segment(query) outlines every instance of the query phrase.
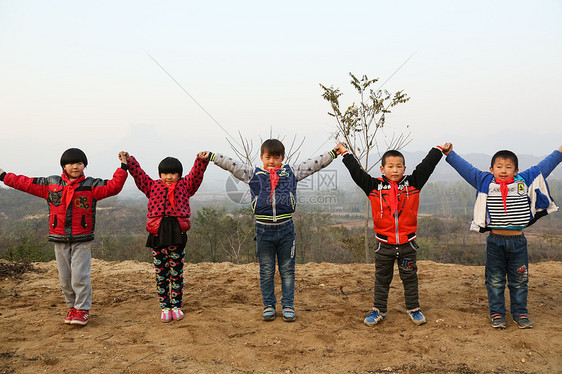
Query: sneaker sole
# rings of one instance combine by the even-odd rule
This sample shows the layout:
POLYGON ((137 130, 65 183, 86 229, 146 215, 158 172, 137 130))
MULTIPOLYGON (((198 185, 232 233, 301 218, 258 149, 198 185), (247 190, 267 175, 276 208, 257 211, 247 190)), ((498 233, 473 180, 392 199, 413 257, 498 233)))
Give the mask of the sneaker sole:
POLYGON ((369 322, 365 320, 364 319, 363 323, 368 326, 371 327, 378 324, 384 320, 384 318, 381 319, 373 322, 369 322))
POLYGON ((88 324, 88 321, 78 321, 74 320, 69 323, 72 325, 77 325, 84 326, 88 324))

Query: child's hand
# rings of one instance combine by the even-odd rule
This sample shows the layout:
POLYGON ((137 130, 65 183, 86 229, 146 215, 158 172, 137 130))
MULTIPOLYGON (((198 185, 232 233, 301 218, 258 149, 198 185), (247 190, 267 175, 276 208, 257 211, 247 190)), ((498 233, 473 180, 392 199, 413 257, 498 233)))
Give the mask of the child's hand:
POLYGON ((126 165, 127 163, 128 165, 128 161, 130 158, 130 156, 128 152, 122 151, 120 153, 119 151, 118 157, 121 162, 122 163, 126 165))
POLYGON ((338 143, 334 149, 334 150, 338 156, 339 155, 347 151, 346 147, 344 146, 343 142, 338 142, 338 143))
POLYGON ((210 152, 208 151, 203 151, 196 154, 198 155, 196 156, 202 160, 208 160, 210 156, 210 152))
POLYGON ((0 168, 0 175, 4 173, 5 171, 4 170, 0 168))
POLYGON ((558 148, 559 152, 561 152, 562 154, 562 146, 560 146, 559 150, 558 148))
POLYGON ((453 148, 453 147, 452 143, 448 142, 447 142, 442 146, 438 146, 438 148, 440 148, 442 150, 443 154, 448 155, 453 148))

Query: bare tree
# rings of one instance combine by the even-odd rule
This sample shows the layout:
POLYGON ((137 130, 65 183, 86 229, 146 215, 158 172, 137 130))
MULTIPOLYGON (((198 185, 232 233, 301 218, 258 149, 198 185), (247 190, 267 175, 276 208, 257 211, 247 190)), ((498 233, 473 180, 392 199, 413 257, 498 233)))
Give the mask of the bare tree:
POLYGON ((224 218, 229 220, 225 228, 225 232, 223 232, 219 241, 227 255, 234 263, 242 263, 242 255, 246 252, 246 262, 250 262, 250 251, 244 250, 250 247, 253 248, 251 240, 254 236, 253 216, 250 209, 241 209, 236 212, 233 212, 232 217, 228 216, 224 218))
MULTIPOLYGON (((239 132, 240 144, 232 142, 227 138, 225 138, 238 158, 242 161, 254 167, 256 158, 259 154, 259 148, 255 149, 254 146, 253 141, 245 137, 239 132)), ((297 160, 300 156, 300 150, 305 140, 304 136, 299 142, 296 133, 289 144, 287 142, 284 162, 288 164, 293 160, 297 160)), ((285 136, 279 135, 275 138, 280 140, 285 146, 285 136)), ((260 145, 265 141, 260 135, 260 145)), ((273 138, 272 132, 270 128, 269 138, 273 138)))
MULTIPOLYGON (((379 79, 369 79, 365 74, 360 80, 350 72, 351 84, 359 94, 359 103, 354 102, 343 111, 340 107, 340 99, 343 94, 339 88, 327 87, 321 84, 320 85, 324 91, 322 97, 331 105, 331 112, 327 113, 336 119, 337 129, 334 135, 336 139, 343 141, 347 148, 357 159, 364 170, 368 172, 380 162, 382 154, 387 150, 392 149, 398 150, 403 148, 411 141, 410 132, 397 133, 387 128, 386 121, 387 114, 391 113, 391 108, 408 101, 409 97, 402 91, 391 94, 386 90, 371 88, 379 79)), ((366 199, 364 228, 365 242, 365 261, 370 263, 368 234, 369 212, 369 200, 366 199)))

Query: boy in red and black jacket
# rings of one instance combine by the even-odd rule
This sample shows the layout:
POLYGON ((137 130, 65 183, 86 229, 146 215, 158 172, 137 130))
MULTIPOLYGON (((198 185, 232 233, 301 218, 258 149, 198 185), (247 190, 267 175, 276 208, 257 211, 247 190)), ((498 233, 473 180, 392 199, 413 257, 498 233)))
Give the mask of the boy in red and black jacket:
POLYGON ((371 327, 386 318, 388 294, 393 275, 394 261, 398 262, 399 273, 403 283, 407 313, 416 325, 423 325, 426 321, 419 306, 416 256, 418 247, 415 241, 417 228, 417 218, 420 191, 429 178, 442 156, 441 147, 433 148, 416 168, 411 175, 404 175, 406 167, 404 157, 399 151, 389 150, 382 156, 380 169, 384 176, 378 178, 374 178, 364 171, 353 155, 348 152, 343 143, 338 143, 338 149, 344 157, 343 161, 355 183, 365 192, 371 203, 375 235, 378 242, 375 252, 375 265, 374 308, 365 318, 364 323, 371 327))
POLYGON ((91 247, 94 237, 96 205, 97 201, 118 194, 122 189, 127 177, 127 168, 126 161, 120 157, 121 167, 116 170, 111 180, 87 177, 83 173, 88 163, 85 153, 77 148, 70 148, 63 153, 60 160, 63 174, 46 177, 31 178, 21 175, 7 173, 0 169, 0 181, 11 187, 45 199, 49 205, 49 240, 55 243, 54 247, 59 275, 59 281, 69 309, 64 323, 83 326, 88 323, 92 300, 92 290, 90 277, 91 269, 91 247))

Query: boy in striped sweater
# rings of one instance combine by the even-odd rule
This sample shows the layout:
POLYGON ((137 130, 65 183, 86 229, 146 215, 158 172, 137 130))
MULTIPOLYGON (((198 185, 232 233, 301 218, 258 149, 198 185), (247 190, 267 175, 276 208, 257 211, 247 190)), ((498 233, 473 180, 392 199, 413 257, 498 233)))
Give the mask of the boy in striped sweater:
POLYGON ((480 171, 454 152, 451 145, 444 152, 447 156, 446 161, 470 184, 477 189, 477 194, 471 230, 480 232, 491 231, 487 239, 486 254, 485 276, 492 327, 502 329, 506 327, 505 316, 506 312, 504 292, 507 279, 510 296, 510 312, 518 327, 524 329, 533 327, 527 315, 528 275, 528 263, 527 242, 522 229, 531 225, 540 217, 559 210, 550 195, 545 179, 562 160, 562 146, 553 152, 537 165, 519 173, 517 156, 511 151, 501 150, 492 157, 490 171, 480 171))

